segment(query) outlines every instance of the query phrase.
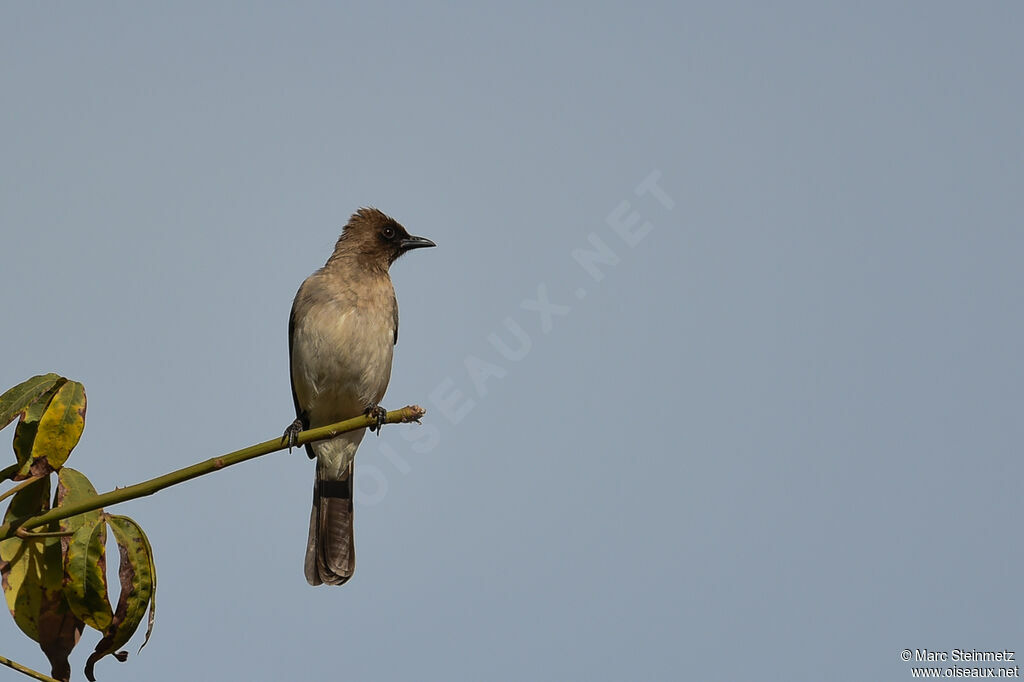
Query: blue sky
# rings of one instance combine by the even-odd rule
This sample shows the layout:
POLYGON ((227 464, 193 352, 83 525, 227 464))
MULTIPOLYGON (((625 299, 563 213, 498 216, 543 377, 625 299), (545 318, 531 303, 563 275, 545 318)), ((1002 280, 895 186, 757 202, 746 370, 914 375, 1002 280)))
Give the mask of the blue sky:
MULTIPOLYGON (((101 680, 345 678, 362 680, 901 679, 911 675, 901 649, 1023 649, 1019 588, 1024 371, 1021 80, 1023 11, 1014 3, 444 5, 215 3, 54 5, 10 2, 0 12, 0 220, 5 298, 0 386, 51 370, 84 382, 90 399, 86 431, 70 462, 106 491, 277 435, 293 418, 287 371, 287 315, 299 283, 324 262, 350 213, 374 204, 440 247, 403 257, 392 270, 403 321, 386 407, 420 402, 430 411, 423 426, 366 438, 357 459, 356 576, 343 588, 309 588, 301 575, 313 469, 303 454, 275 454, 117 508, 145 526, 158 556, 159 612, 152 642, 123 666, 108 659, 96 669, 101 680), (597 273, 581 264, 580 251, 604 254, 597 273)), ((7 618, 0 618, 1 654, 39 668, 44 658, 7 618)), ((75 656, 76 680, 95 636, 75 656)))

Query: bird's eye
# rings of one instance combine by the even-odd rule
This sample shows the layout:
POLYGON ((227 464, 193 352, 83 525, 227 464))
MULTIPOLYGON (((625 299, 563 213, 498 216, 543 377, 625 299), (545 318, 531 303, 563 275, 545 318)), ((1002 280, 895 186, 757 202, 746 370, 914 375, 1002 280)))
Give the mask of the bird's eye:
POLYGON ((391 226, 385 226, 382 231, 382 236, 386 239, 393 239, 395 235, 395 229, 391 226))

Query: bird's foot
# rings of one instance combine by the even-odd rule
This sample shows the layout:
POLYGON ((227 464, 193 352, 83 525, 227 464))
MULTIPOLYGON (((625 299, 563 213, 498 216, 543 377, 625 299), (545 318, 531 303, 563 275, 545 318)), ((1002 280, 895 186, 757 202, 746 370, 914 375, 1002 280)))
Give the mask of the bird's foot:
POLYGON ((365 414, 373 419, 374 423, 369 426, 369 429, 376 432, 379 437, 381 429, 386 420, 387 412, 384 408, 379 405, 375 405, 366 409, 365 414))
POLYGON ((303 424, 301 419, 297 418, 285 429, 281 443, 287 442, 289 451, 291 453, 292 448, 298 446, 298 435, 303 429, 303 424))

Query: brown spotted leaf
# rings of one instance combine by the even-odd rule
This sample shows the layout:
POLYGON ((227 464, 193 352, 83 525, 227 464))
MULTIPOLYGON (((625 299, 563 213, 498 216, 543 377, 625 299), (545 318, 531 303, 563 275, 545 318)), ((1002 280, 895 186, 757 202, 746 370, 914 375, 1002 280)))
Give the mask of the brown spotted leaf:
MULTIPOLYGON (((82 622, 71 613, 62 593, 63 574, 60 537, 19 538, 13 537, 0 542, 0 575, 7 605, 20 629, 38 643, 50 661, 54 679, 69 680, 70 672, 68 656, 77 642, 82 629, 82 622)), ((44 478, 30 484, 14 496, 4 517, 5 522, 40 513, 48 508, 49 478, 44 478)), ((57 530, 56 524, 51 524, 48 530, 57 530)))
POLYGON ((72 613, 64 596, 59 593, 48 593, 48 601, 39 618, 40 646, 51 665, 51 677, 65 682, 70 680, 71 672, 69 657, 80 638, 83 628, 83 622, 72 613))
MULTIPOLYGON (((39 475, 49 473, 60 469, 80 439, 85 424, 86 398, 84 386, 80 382, 66 381, 54 394, 38 419, 38 423, 28 453, 19 452, 19 461, 23 464, 15 478, 25 478, 31 475, 39 475)), ((16 432, 16 449, 20 438, 16 432)))
POLYGON ((139 654, 148 642, 151 636, 155 620, 156 601, 157 579, 154 554, 148 538, 140 527, 139 531, 141 535, 142 539, 145 543, 147 552, 150 560, 150 571, 152 579, 152 587, 148 613, 148 618, 147 627, 143 641, 139 648, 139 654))
POLYGON ((30 461, 32 454, 32 449, 39 426, 39 421, 53 397, 57 392, 68 380, 59 377, 56 382, 45 391, 36 396, 34 400, 23 409, 15 430, 13 441, 13 447, 19 469, 11 479, 15 480, 23 480, 31 476, 30 461))
POLYGON ((90 682, 95 682, 94 669, 95 663, 107 655, 112 654, 119 660, 124 660, 117 650, 128 642, 144 618, 147 608, 152 605, 155 589, 155 572, 151 547, 144 533, 135 521, 125 516, 107 515, 106 517, 119 548, 120 556, 119 576, 121 591, 111 624, 86 664, 85 673, 90 682))
MULTIPOLYGON (((58 507, 76 504, 97 496, 97 491, 85 475, 74 469, 67 467, 63 467, 58 474, 58 485, 56 497, 56 503, 58 507)), ((93 524, 103 518, 103 512, 101 508, 60 520, 60 531, 74 534, 82 525, 93 524)))
POLYGON ((29 463, 32 452, 32 448, 39 426, 39 421, 53 397, 63 384, 65 380, 62 380, 40 395, 29 405, 25 409, 16 427, 13 442, 13 446, 20 469, 14 480, 22 480, 30 476, 29 463))
MULTIPOLYGON (((39 641, 38 617, 42 606, 45 579, 44 568, 47 551, 52 547, 56 549, 58 563, 60 547, 59 539, 49 538, 50 542, 12 537, 0 542, 0 579, 8 608, 20 629, 33 640, 39 641)), ((13 497, 4 516, 4 523, 40 513, 48 508, 49 494, 49 478, 43 478, 28 485, 13 497)))
MULTIPOLYGON (((64 593, 72 613, 93 628, 103 633, 111 623, 113 614, 109 601, 106 574, 106 527, 102 510, 95 510, 60 520, 60 531, 72 534, 62 538, 65 559, 64 566, 64 593)), ((57 507, 74 504, 97 495, 96 490, 84 475, 73 469, 64 466, 58 474, 57 507)))
POLYGON ((113 612, 108 597, 105 550, 106 536, 106 524, 101 518, 94 523, 82 525, 69 540, 65 564, 65 582, 64 593, 71 611, 86 624, 102 633, 112 624, 113 612))

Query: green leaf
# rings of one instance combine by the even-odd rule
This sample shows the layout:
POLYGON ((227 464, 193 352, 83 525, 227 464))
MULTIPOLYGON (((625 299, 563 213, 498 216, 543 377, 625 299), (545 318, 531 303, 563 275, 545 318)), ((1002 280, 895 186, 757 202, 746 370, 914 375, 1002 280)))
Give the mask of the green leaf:
MULTIPOLYGON (((76 504, 97 496, 97 491, 85 475, 74 469, 67 467, 63 467, 58 474, 57 507, 76 504)), ((92 525, 103 518, 103 509, 98 509, 60 520, 60 528, 62 532, 73 533, 84 525, 92 525)))
POLYGON ((45 474, 60 469, 78 442, 84 429, 86 408, 86 397, 84 387, 80 382, 69 381, 58 389, 39 419, 38 429, 32 444, 30 455, 17 476, 45 474))
POLYGON ((8 390, 0 396, 0 429, 4 428, 40 395, 49 390, 54 384, 63 378, 53 373, 42 375, 37 375, 8 390))
MULTIPOLYGON (((73 534, 62 539, 65 551, 64 576, 64 593, 71 611, 75 616, 94 629, 103 632, 110 626, 113 614, 109 600, 106 573, 106 528, 102 510, 95 510, 60 520, 60 531, 73 534)), ((84 475, 74 469, 63 467, 58 475, 57 507, 74 504, 97 495, 96 490, 84 475)))
POLYGON ((137 523, 128 517, 107 515, 106 519, 110 526, 120 551, 119 577, 121 585, 121 591, 111 624, 86 664, 85 673, 90 682, 95 682, 94 669, 95 663, 107 655, 114 654, 120 661, 125 652, 117 652, 118 648, 126 644, 141 623, 147 608, 154 604, 155 582, 155 571, 151 547, 144 533, 137 523))
POLYGON ((113 613, 107 594, 105 545, 106 541, 106 524, 101 518, 92 524, 83 524, 70 539, 65 564, 65 583, 64 591, 70 610, 86 624, 102 633, 111 625, 113 613))

